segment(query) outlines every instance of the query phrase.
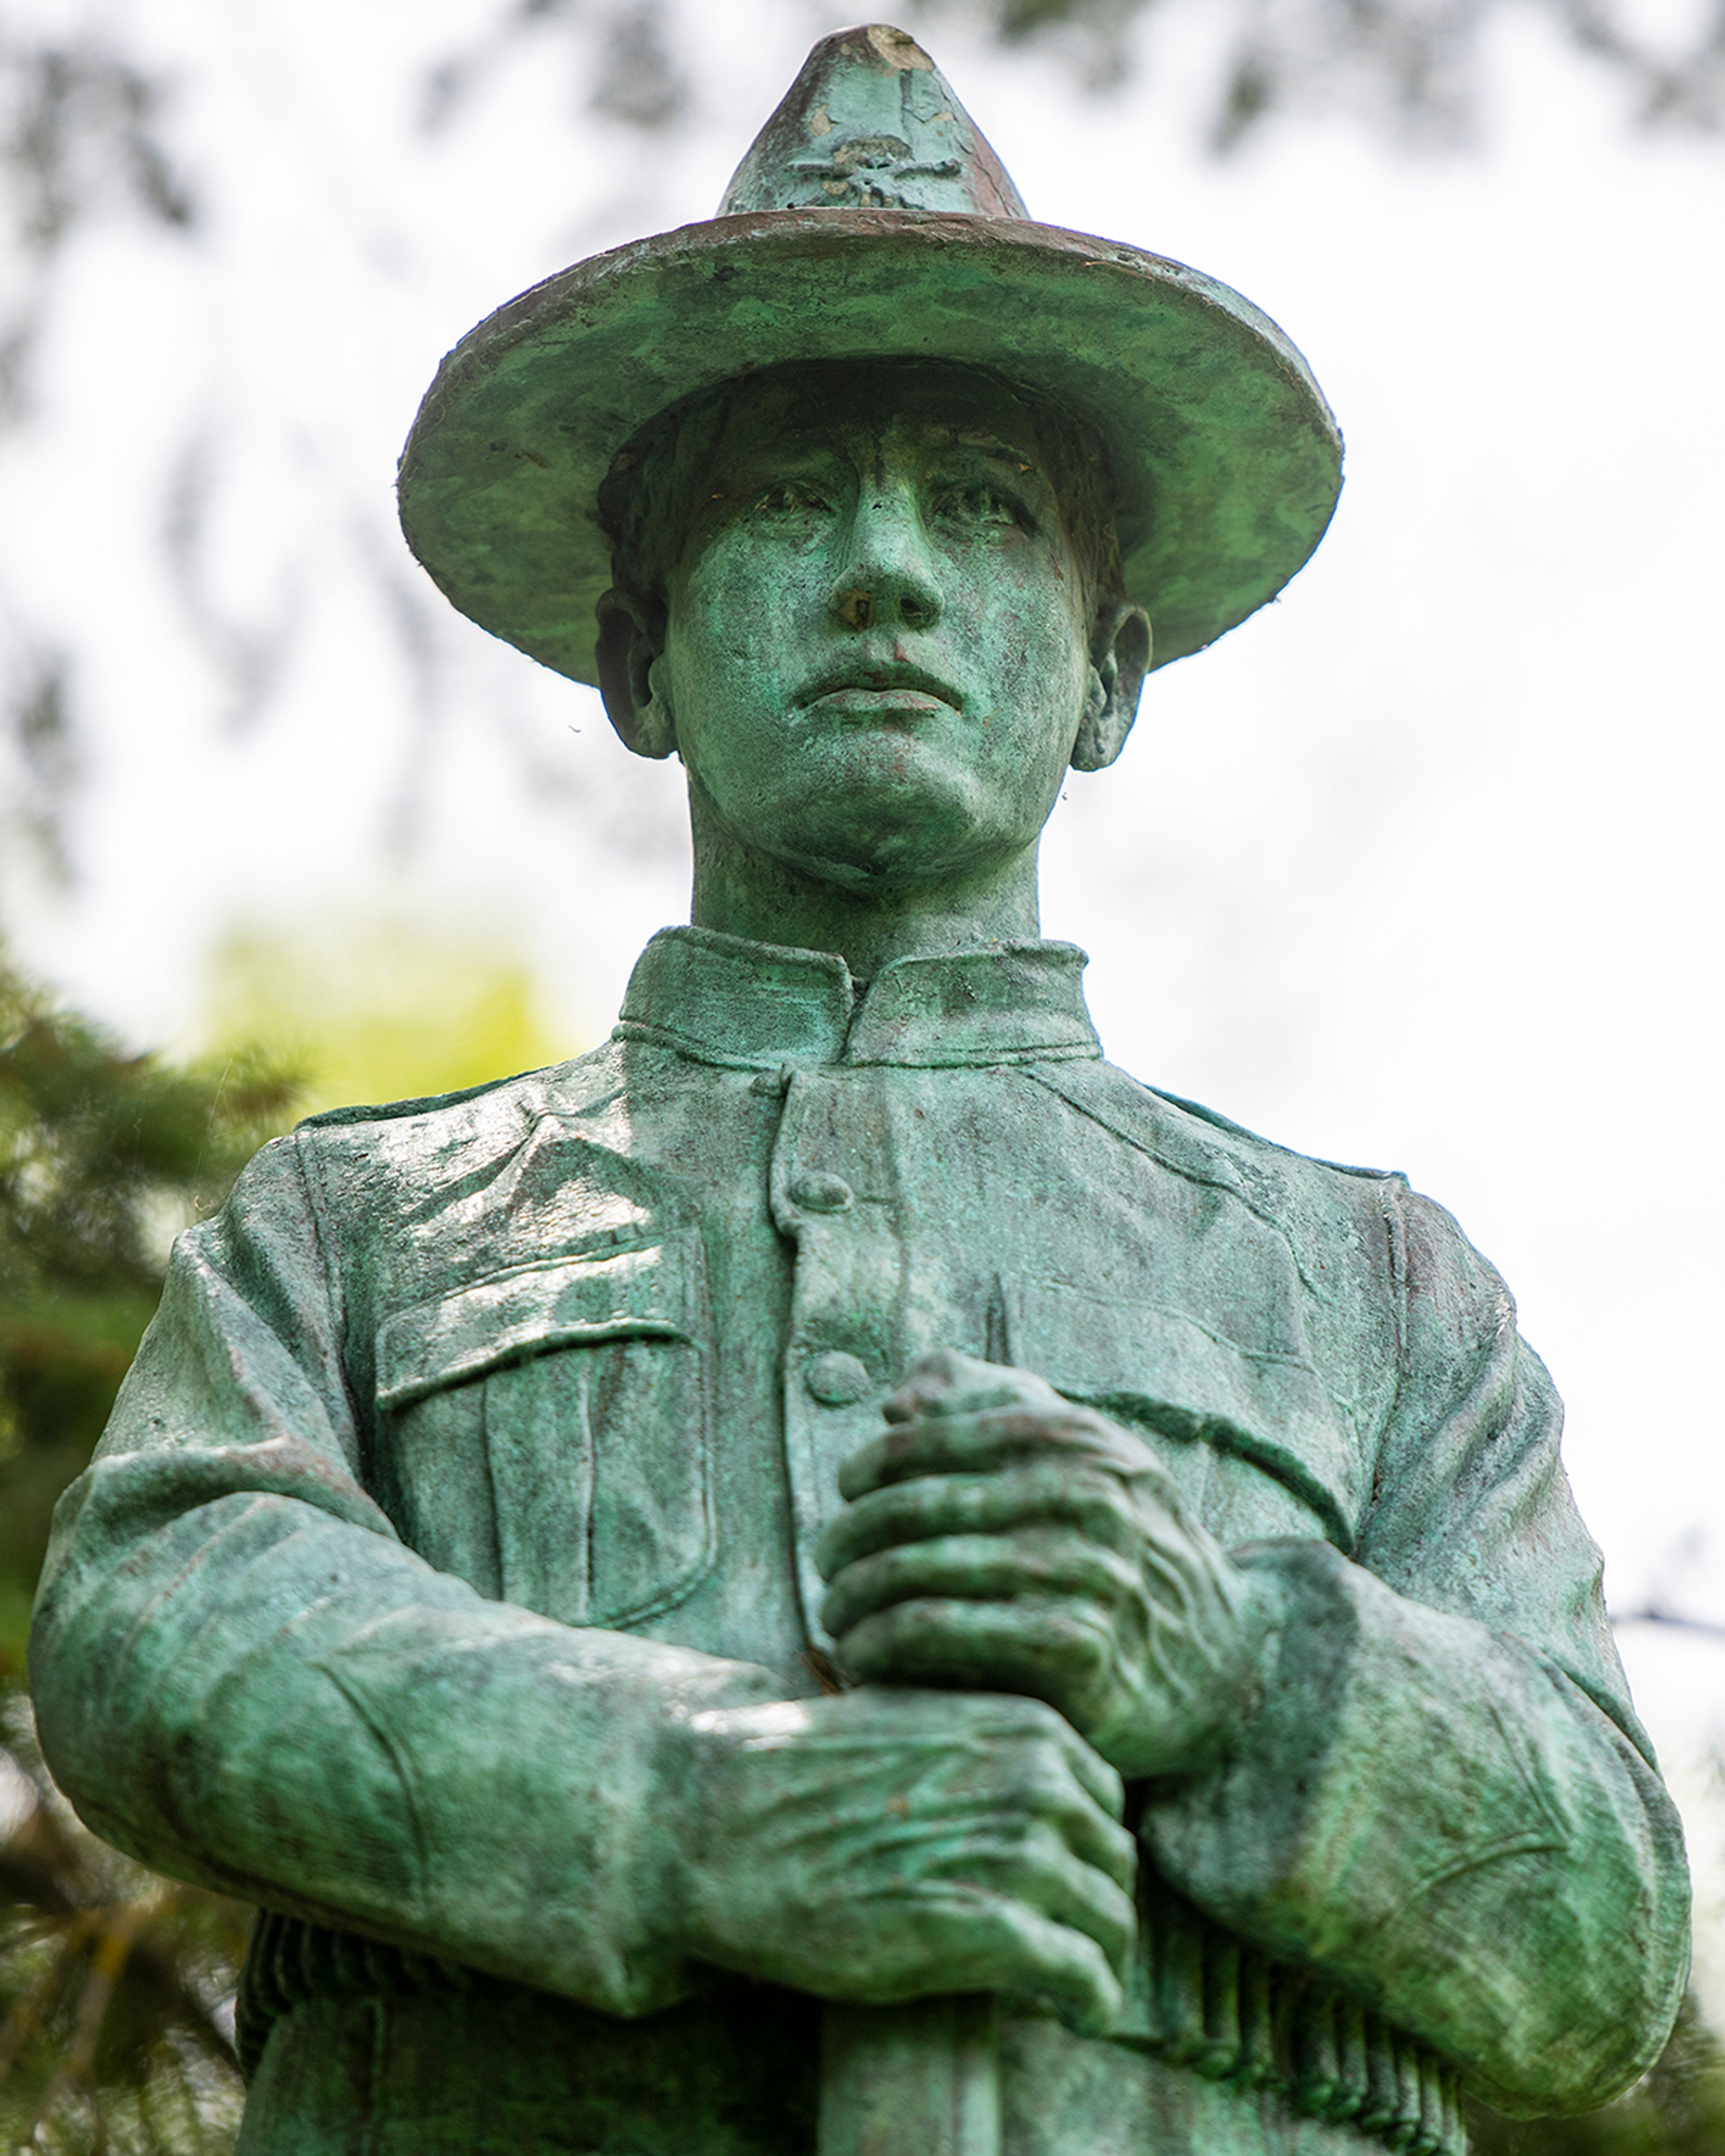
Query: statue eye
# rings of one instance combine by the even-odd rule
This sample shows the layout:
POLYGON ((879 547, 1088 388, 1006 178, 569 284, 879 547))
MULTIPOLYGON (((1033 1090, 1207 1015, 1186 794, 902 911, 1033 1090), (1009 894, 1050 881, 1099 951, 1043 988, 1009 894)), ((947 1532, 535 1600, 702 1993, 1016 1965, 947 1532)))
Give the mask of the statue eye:
POLYGON ((773 516, 828 511, 831 506, 817 489, 806 482, 791 480, 775 483, 759 495, 753 506, 757 513, 773 516))
POLYGON ((942 523, 997 532, 1028 528, 1028 518, 1018 503, 1004 492, 985 485, 948 488, 937 495, 932 506, 935 519, 942 523))

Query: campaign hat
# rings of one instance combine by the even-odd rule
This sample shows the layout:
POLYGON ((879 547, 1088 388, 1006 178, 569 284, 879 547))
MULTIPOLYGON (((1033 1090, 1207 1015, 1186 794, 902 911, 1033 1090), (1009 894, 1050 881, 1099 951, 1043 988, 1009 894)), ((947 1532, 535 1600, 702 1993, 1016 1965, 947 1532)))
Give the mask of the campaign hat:
POLYGON ((511 300, 475 327, 444 359, 416 418, 400 463, 401 519, 411 549, 457 608, 493 633, 577 681, 597 680, 595 603, 612 583, 610 543, 600 521, 599 489, 644 427, 688 399, 768 369, 798 362, 919 358, 983 367, 1069 412, 1102 444, 1117 512, 1126 592, 1151 615, 1157 665, 1199 650, 1272 598, 1311 556, 1331 517, 1341 483, 1342 437, 1305 359, 1277 325, 1225 284, 1138 247, 1033 222, 999 159, 926 53, 903 31, 875 23, 824 37, 744 157, 715 218, 648 237, 578 263, 511 300))

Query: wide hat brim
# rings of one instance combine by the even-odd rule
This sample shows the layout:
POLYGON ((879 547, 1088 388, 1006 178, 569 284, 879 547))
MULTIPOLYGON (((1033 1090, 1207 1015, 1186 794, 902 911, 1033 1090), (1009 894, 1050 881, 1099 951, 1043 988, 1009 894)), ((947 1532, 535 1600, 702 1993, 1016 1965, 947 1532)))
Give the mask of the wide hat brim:
POLYGON ((401 519, 412 551, 454 605, 479 624, 573 680, 595 683, 595 603, 611 583, 610 548, 598 521, 597 493, 618 452, 646 422, 695 393, 787 362, 918 357, 986 367, 1087 420, 1105 444, 1117 492, 1127 593, 1151 615, 1158 666, 1202 649, 1272 598, 1307 561, 1327 528, 1341 486, 1341 433, 1301 356, 1270 318, 1232 290, 1183 265, 1115 242, 1014 219, 910 210, 788 209, 723 217, 649 238, 583 262, 515 299, 475 328, 444 360, 413 425, 399 470, 401 519))

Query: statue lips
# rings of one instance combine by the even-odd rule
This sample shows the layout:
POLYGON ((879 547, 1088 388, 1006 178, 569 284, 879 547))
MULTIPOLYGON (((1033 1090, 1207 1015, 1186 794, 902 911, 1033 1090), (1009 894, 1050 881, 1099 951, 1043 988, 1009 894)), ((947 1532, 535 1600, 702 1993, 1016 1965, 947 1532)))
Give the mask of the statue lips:
POLYGON ((913 725, 920 719, 963 711, 968 701, 963 692, 926 670, 904 662, 855 663, 823 676, 797 697, 798 706, 830 719, 841 727, 878 723, 891 726, 913 725))

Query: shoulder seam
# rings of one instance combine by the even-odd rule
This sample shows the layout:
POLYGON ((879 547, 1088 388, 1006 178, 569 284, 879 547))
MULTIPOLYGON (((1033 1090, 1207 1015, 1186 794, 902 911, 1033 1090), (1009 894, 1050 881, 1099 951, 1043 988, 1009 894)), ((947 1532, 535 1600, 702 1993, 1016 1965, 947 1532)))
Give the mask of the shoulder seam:
POLYGON ((441 1094, 412 1097, 392 1102, 355 1105, 326 1110, 301 1119, 295 1127, 296 1132, 368 1122, 402 1119, 460 1105, 542 1072, 566 1067, 553 1064, 511 1074, 441 1094))
POLYGON ((1227 1134, 1245 1138, 1253 1143, 1307 1163, 1360 1178, 1381 1182, 1405 1180, 1401 1170, 1383 1169, 1303 1153, 1294 1147, 1271 1139, 1199 1102, 1135 1080, 1145 1091, 1227 1134))

